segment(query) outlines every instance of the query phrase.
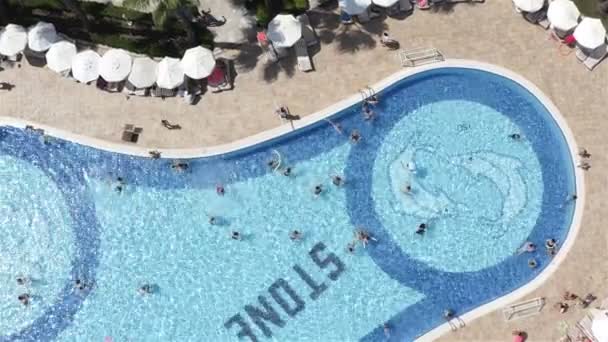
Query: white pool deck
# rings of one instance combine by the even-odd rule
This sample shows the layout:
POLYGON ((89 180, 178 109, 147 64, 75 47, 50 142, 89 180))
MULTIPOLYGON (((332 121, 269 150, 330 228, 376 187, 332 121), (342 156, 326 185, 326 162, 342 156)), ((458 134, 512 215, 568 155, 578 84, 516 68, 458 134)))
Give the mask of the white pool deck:
MULTIPOLYGON (((43 125, 49 133, 114 151, 143 154, 152 149, 162 150, 164 157, 209 155, 254 143, 291 130, 290 126, 282 126, 273 112, 276 103, 288 105, 293 113, 303 115, 303 119, 294 123, 298 127, 316 120, 330 112, 358 99, 357 90, 381 80, 418 70, 401 70, 396 54, 386 51, 373 42, 384 27, 378 22, 365 27, 345 30, 334 25, 325 13, 312 13, 311 19, 323 41, 321 51, 313 57, 317 71, 310 73, 291 72, 288 64, 271 83, 261 77, 269 72, 260 61, 251 71, 241 65, 235 91, 218 94, 207 94, 197 106, 189 106, 176 99, 127 98, 123 95, 102 93, 94 88, 63 79, 46 69, 27 67, 0 72, 0 80, 16 84, 12 92, 0 92, 0 115, 2 122, 22 126, 27 119, 36 127, 43 125), (137 146, 121 144, 119 139, 124 123, 132 123, 145 129, 137 146), (180 124, 185 129, 167 132, 159 123, 162 118, 180 124), (345 47, 339 36, 346 36, 354 46, 345 47)), ((496 69, 533 90, 548 106, 560 124, 567 122, 566 136, 590 151, 592 168, 583 179, 581 170, 577 169, 579 194, 573 229, 553 263, 531 283, 502 299, 500 303, 491 303, 463 316, 466 326, 457 332, 444 334, 440 341, 510 341, 512 329, 526 330, 530 341, 557 341, 562 335, 561 320, 572 326, 582 315, 580 307, 573 307, 565 315, 552 308, 566 290, 583 296, 590 291, 601 299, 608 296, 607 250, 608 232, 604 227, 605 200, 607 193, 606 160, 608 123, 604 118, 608 101, 608 60, 591 73, 576 61, 574 55, 562 56, 555 43, 549 39, 546 32, 527 23, 513 12, 511 1, 494 0, 477 5, 460 4, 449 13, 418 12, 403 21, 387 20, 386 24, 394 37, 406 48, 434 46, 448 57, 482 61, 514 70, 515 74, 501 68, 496 69), (547 305, 539 315, 505 323, 500 309, 508 302, 536 297, 547 297, 547 305)), ((438 329, 424 336, 423 340, 435 339, 442 330, 438 329)), ((577 146, 570 145, 575 156, 577 146)), ((463 61, 447 61, 446 65, 463 61)))

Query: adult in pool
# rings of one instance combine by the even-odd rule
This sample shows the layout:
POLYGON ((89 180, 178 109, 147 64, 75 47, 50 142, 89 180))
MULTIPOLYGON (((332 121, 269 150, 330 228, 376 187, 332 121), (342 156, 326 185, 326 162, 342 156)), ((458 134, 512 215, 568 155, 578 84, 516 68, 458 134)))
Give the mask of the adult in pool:
POLYGON ((223 185, 219 184, 216 187, 216 192, 219 196, 223 196, 225 193, 225 187, 224 189, 223 185))
POLYGON ((411 185, 409 183, 405 183, 405 184, 402 189, 401 189, 404 194, 406 194, 411 195, 412 189, 411 185))
POLYGON ((121 193, 123 189, 125 184, 126 184, 123 178, 121 177, 117 177, 116 180, 117 185, 115 187, 115 191, 119 193, 121 193))
POLYGON ((512 133, 514 134, 510 134, 509 137, 510 138, 513 140, 519 140, 521 139, 521 135, 518 133, 512 133))
POLYGON ((74 282, 74 288, 78 290, 84 290, 87 286, 82 280, 77 278, 74 282))
POLYGON ((16 279, 17 284, 20 285, 28 285, 30 283, 30 279, 26 276, 17 276, 16 279))
POLYGON ((18 295, 18 300, 25 306, 29 305, 30 303, 30 294, 26 293, 25 293, 18 295))
POLYGON ((415 230, 416 234, 422 235, 426 232, 427 226, 425 223, 421 223, 418 227, 416 231, 415 230))
POLYGON ((293 230, 289 235, 290 239, 296 241, 296 240, 300 240, 302 237, 302 236, 301 232, 297 230, 293 230))
POLYGON ((547 252, 551 255, 555 255, 557 251, 557 242, 554 238, 546 240, 545 245, 547 252))
POLYGON ((538 265, 537 261, 533 258, 528 260, 528 264, 529 268, 533 269, 537 267, 538 265))
POLYGON ((332 183, 336 186, 342 186, 344 183, 344 179, 339 175, 336 175, 332 176, 332 183))
POLYGON ((152 285, 148 284, 143 284, 142 286, 138 288, 138 293, 141 295, 153 294, 154 292, 154 288, 152 285))
POLYGON ((287 177, 289 177, 291 175, 292 169, 291 167, 286 167, 283 172, 283 175, 287 177))
POLYGON ((361 139, 361 135, 359 131, 357 130, 353 130, 350 135, 350 139, 351 143, 355 144, 359 142, 361 139))
POLYGON ((185 162, 179 161, 175 160, 177 161, 173 161, 171 165, 171 168, 177 172, 183 172, 189 169, 189 164, 185 162))
POLYGON ((364 121, 370 121, 374 119, 375 115, 375 113, 370 107, 367 103, 364 103, 362 109, 364 121))
POLYGON ((236 240, 241 240, 241 236, 239 232, 237 231, 232 231, 231 235, 231 239, 236 240))
POLYGON ((354 253, 355 249, 356 246, 354 242, 352 242, 347 244, 347 251, 350 253, 354 253))
POLYGON ((322 185, 320 184, 319 184, 315 186, 313 191, 314 195, 319 196, 323 191, 322 185))

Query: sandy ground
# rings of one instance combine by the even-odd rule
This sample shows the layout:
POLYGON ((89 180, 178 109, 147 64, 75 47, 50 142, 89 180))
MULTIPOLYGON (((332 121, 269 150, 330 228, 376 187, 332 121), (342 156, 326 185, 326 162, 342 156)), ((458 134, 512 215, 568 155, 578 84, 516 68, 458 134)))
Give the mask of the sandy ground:
POLYGON ((234 90, 218 94, 205 94, 197 105, 191 106, 178 99, 138 98, 104 93, 91 86, 82 85, 60 77, 47 69, 33 68, 24 63, 22 67, 0 72, 0 80, 17 85, 12 91, 0 93, 0 116, 12 116, 50 125, 88 136, 119 142, 123 125, 129 122, 144 129, 138 145, 161 148, 200 147, 229 142, 278 126, 280 122, 273 112, 275 104, 287 104, 294 114, 307 115, 323 108, 397 71, 400 67, 396 53, 387 51, 378 44, 378 34, 387 28, 401 43, 402 48, 433 47, 440 49, 447 58, 473 59, 506 67, 528 78, 551 98, 568 121, 580 146, 586 147, 592 154, 592 167, 586 176, 587 195, 582 230, 573 248, 560 268, 544 285, 526 298, 547 297, 548 305, 540 315, 505 324, 499 312, 492 313, 472 322, 467 322, 467 327, 443 337, 443 341, 510 341, 513 328, 527 330, 530 341, 557 341, 562 335, 562 320, 571 325, 583 315, 581 309, 575 307, 562 316, 552 307, 566 289, 581 295, 592 292, 601 298, 608 296, 608 253, 606 249, 608 238, 604 217, 607 179, 602 171, 607 168, 608 121, 604 119, 608 102, 608 60, 591 73, 566 49, 562 49, 540 28, 529 24, 516 14, 509 0, 491 0, 482 5, 460 4, 444 11, 418 11, 403 20, 376 21, 366 26, 339 27, 335 12, 318 10, 309 14, 322 42, 320 50, 313 57, 315 72, 303 73, 296 70, 293 59, 288 59, 279 66, 267 66, 257 47, 245 46, 239 51, 226 51, 226 55, 236 55, 237 76, 234 90), (160 123, 161 118, 182 125, 183 130, 167 131, 160 123))

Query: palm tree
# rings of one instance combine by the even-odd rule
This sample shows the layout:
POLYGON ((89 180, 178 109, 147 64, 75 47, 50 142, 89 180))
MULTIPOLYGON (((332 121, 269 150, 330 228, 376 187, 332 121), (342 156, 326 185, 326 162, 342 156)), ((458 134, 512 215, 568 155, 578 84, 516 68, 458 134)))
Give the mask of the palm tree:
MULTIPOLYGON (((188 39, 191 44, 194 45, 198 43, 198 38, 193 24, 191 18, 192 9, 197 6, 197 0, 160 0, 152 13, 152 17, 155 25, 159 28, 163 28, 166 24, 169 17, 173 16, 180 22, 187 34, 188 39)), ((155 1, 148 0, 125 0, 122 5, 141 11, 148 11, 155 1)))

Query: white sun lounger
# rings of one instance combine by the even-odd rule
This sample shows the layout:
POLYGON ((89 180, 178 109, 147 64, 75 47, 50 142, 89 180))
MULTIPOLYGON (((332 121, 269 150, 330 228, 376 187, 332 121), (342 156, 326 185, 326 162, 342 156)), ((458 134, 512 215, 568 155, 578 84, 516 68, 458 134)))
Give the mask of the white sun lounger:
POLYGON ((503 315, 506 322, 513 319, 518 319, 528 317, 534 315, 539 314, 544 306, 545 302, 544 298, 539 297, 533 299, 518 303, 513 304, 503 308, 503 315))
POLYGON ((590 71, 594 69, 608 54, 608 52, 605 45, 604 45, 599 48, 595 50, 591 53, 587 55, 587 57, 584 61, 583 63, 590 71))
POLYGON ((310 57, 308 53, 306 42, 302 39, 299 39, 294 46, 296 52, 298 68, 301 71, 305 72, 312 71, 313 69, 310 57))
POLYGON ((585 315, 581 320, 576 323, 576 326, 580 331, 583 334, 592 341, 597 342, 599 342, 598 341, 593 334, 591 329, 592 325, 593 317, 589 314, 585 314, 585 315))
POLYGON ((297 17, 302 26, 302 36, 306 42, 307 46, 312 46, 318 44, 318 41, 314 29, 310 23, 310 21, 307 15, 306 14, 302 14, 297 17))

